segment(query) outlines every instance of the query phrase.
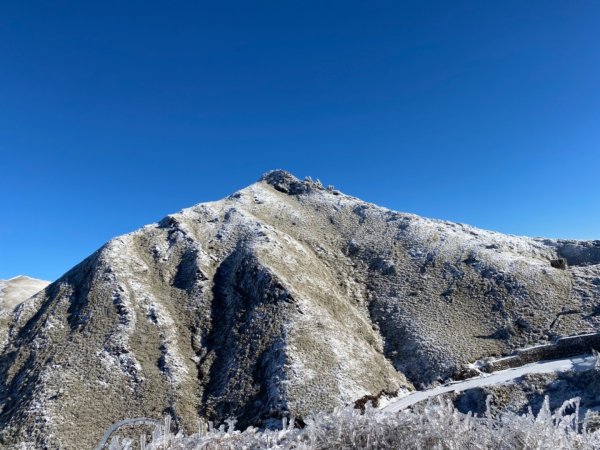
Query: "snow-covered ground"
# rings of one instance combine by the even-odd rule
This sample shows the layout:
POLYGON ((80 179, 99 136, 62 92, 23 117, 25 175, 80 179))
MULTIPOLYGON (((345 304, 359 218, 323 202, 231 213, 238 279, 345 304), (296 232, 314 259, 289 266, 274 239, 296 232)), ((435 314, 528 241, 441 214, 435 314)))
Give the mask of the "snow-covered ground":
POLYGON ((383 411, 396 412, 404 409, 426 399, 450 392, 459 392, 474 388, 505 383, 514 380, 527 374, 560 372, 572 370, 577 371, 590 370, 596 363, 596 358, 591 355, 581 355, 563 359, 548 361, 542 361, 525 365, 520 367, 500 371, 489 374, 485 374, 479 377, 436 387, 428 390, 418 391, 396 400, 392 400, 382 408, 383 411))

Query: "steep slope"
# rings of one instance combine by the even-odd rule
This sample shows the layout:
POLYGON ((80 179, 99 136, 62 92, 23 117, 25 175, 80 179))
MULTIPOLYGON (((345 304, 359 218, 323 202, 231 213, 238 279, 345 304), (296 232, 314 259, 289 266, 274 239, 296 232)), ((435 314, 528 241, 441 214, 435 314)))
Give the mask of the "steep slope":
POLYGON ((4 346, 6 339, 6 327, 13 309, 20 303, 40 291, 47 286, 49 282, 21 275, 7 280, 0 280, 0 349, 4 346))
POLYGON ((464 363, 565 334, 596 330, 600 320, 600 242, 557 241, 507 236, 470 227, 387 210, 321 186, 320 182, 301 181, 280 170, 264 175, 259 182, 220 201, 197 205, 132 233, 114 239, 40 293, 18 306, 7 347, 0 359, 0 444, 7 446, 19 442, 25 447, 91 448, 110 424, 127 417, 172 415, 178 426, 194 431, 199 416, 215 420, 238 417, 241 427, 292 414, 301 417, 311 410, 327 410, 369 394, 424 386, 451 375, 464 363), (550 259, 564 256, 575 266, 565 271, 550 266, 550 259))

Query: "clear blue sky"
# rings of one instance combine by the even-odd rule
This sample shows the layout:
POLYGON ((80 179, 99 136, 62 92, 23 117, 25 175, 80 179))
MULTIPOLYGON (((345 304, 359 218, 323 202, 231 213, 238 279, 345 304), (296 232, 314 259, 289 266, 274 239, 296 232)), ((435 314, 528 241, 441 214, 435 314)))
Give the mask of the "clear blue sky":
POLYGON ((282 167, 301 177, 310 175, 353 195, 398 210, 465 223, 513 234, 600 240, 600 2, 594 1, 286 1, 107 1, 14 1, 0 5, 0 279, 23 273, 53 280, 110 239, 192 204, 217 199, 255 181, 265 170, 282 167))

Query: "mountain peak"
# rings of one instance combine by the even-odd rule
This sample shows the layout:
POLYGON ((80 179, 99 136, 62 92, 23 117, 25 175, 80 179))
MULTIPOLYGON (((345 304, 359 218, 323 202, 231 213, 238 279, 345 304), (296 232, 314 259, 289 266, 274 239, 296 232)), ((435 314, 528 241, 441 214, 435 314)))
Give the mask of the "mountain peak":
MULTIPOLYGON (((258 182, 265 182, 273 187, 278 191, 292 195, 299 195, 308 193, 314 190, 325 190, 319 179, 313 181, 311 177, 307 176, 303 181, 299 179, 289 172, 281 169, 275 169, 262 175, 258 182)), ((333 190, 332 185, 327 189, 333 190)))
POLYGON ((297 181, 299 181, 297 177, 296 177, 291 173, 285 170, 281 169, 273 169, 262 174, 258 181, 265 181, 270 182, 277 179, 287 178, 288 179, 294 179, 297 181))
POLYGON ((263 181, 272 186, 278 191, 294 195, 304 193, 308 190, 306 184, 290 173, 284 170, 278 169, 264 173, 258 181, 263 181))

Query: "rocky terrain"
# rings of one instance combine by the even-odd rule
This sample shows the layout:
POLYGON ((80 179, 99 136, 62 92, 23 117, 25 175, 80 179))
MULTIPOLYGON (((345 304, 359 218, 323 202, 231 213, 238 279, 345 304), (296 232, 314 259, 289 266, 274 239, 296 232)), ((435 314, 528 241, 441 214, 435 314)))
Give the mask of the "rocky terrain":
POLYGON ((7 325, 10 319, 10 315, 16 306, 33 295, 40 291, 47 286, 49 282, 21 275, 7 280, 0 280, 0 349, 5 345, 6 337, 7 325))
POLYGON ((252 185, 220 201, 194 206, 126 235, 115 238, 41 292, 19 305, 8 328, 8 342, 0 359, 0 445, 9 448, 20 442, 22 448, 92 448, 110 425, 129 416, 159 419, 170 414, 176 426, 188 431, 196 430, 199 417, 219 421, 236 416, 239 426, 275 424, 278 419, 350 404, 363 396, 425 387, 458 374, 467 362, 509 354, 515 348, 547 342, 558 336, 598 331, 600 323, 600 241, 587 242, 515 237, 450 222, 427 219, 375 206, 308 179, 302 181, 283 171, 272 171, 252 185), (565 258, 566 268, 553 267, 550 261, 565 258))

